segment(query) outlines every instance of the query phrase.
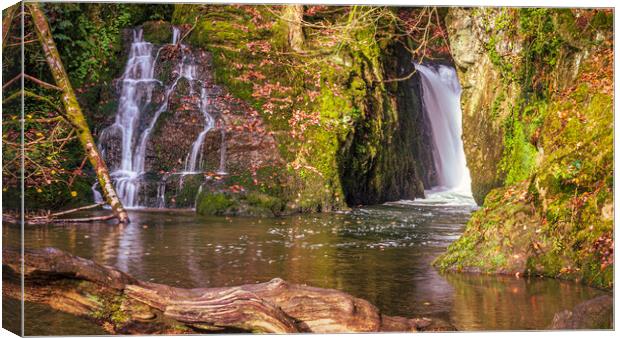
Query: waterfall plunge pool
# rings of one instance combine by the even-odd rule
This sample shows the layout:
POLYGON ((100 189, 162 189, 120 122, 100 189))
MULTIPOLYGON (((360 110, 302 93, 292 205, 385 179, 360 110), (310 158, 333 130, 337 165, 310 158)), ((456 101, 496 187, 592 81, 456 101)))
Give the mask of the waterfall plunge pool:
MULTIPOLYGON (((332 213, 292 216, 280 218, 202 217, 190 211, 172 210, 150 211, 130 210, 132 222, 129 226, 97 224, 25 226, 25 248, 55 247, 123 270, 143 280, 183 287, 216 287, 268 281, 273 278, 280 277, 291 282, 341 290, 374 303, 385 314, 412 317, 431 317, 446 320, 460 330, 496 330, 545 329, 556 312, 572 307, 605 292, 570 282, 539 278, 521 278, 450 273, 440 274, 430 264, 453 241, 459 237, 472 209, 461 204, 403 202, 355 209, 348 213, 332 213)), ((26 335, 105 334, 98 326, 82 319, 54 311, 43 305, 26 304, 26 335)), ((6 246, 17 246, 19 242, 19 226, 3 225, 3 239, 6 246)), ((4 322, 18 324, 16 312, 4 311, 4 322)))

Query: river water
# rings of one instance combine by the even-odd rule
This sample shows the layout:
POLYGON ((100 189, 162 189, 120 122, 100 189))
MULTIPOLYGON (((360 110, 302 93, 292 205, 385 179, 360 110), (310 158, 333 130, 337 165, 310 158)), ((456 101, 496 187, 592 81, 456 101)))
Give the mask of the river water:
MULTIPOLYGON (((132 222, 128 227, 107 224, 30 226, 25 227, 26 248, 53 246, 100 263, 114 266, 143 280, 183 287, 215 287, 268 281, 276 276, 291 282, 338 289, 368 300, 386 314, 413 317, 434 317, 447 320, 460 330, 500 330, 543 329, 549 325, 555 312, 572 307, 604 292, 574 283, 549 279, 488 276, 450 273, 440 274, 431 265, 432 260, 460 235, 472 209, 464 205, 439 203, 394 203, 387 205, 359 208, 347 213, 330 213, 279 218, 206 217, 198 216, 192 211, 172 210, 136 210, 129 212, 132 222)), ((87 321, 53 311, 42 305, 26 304, 26 335, 104 334, 99 327, 87 321)), ((18 245, 19 227, 3 225, 4 246, 18 245)), ((17 317, 9 311, 5 313, 5 324, 17 317)))

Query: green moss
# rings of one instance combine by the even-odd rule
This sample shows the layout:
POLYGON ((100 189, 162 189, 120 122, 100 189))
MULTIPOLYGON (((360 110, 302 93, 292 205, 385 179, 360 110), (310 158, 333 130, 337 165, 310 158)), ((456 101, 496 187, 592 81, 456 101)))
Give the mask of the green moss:
POLYGON ((261 210, 269 210, 272 214, 277 215, 282 212, 284 208, 284 204, 281 199, 263 193, 255 192, 249 192, 246 196, 247 203, 252 207, 261 210))
MULTIPOLYGON (((129 314, 122 309, 122 304, 127 300, 125 295, 106 295, 102 297, 87 293, 88 299, 100 305, 99 308, 92 312, 90 315, 98 321, 108 322, 114 325, 117 329, 122 327, 131 320, 129 314)), ((89 283, 79 286, 82 288, 91 288, 95 286, 89 283)))
POLYGON ((497 49, 487 51, 497 71, 510 80, 499 87, 490 104, 492 121, 501 128, 503 139, 498 175, 504 175, 504 187, 493 190, 487 195, 482 208, 473 214, 462 237, 451 245, 435 264, 443 270, 469 270, 494 273, 521 273, 582 281, 593 286, 608 288, 613 286, 613 267, 609 262, 611 236, 613 225, 611 213, 613 202, 613 113, 611 89, 611 48, 603 42, 594 42, 595 35, 609 36, 610 32, 599 32, 591 25, 608 13, 593 11, 582 12, 579 21, 571 9, 521 9, 510 12, 517 25, 513 27, 496 22, 496 31, 490 31, 492 45, 503 46, 508 37, 516 33, 514 41, 522 41, 524 47, 515 55, 502 56, 493 54, 497 49), (577 50, 588 51, 589 56, 577 63, 580 69, 574 69, 577 50), (502 64, 506 59, 515 60, 512 70, 502 64), (577 72, 576 82, 566 73, 577 72), (505 102, 505 97, 512 97, 515 102, 505 102))
POLYGON ((142 24, 143 34, 144 40, 152 43, 161 45, 169 43, 172 41, 172 26, 169 22, 163 21, 148 21, 142 24))
MULTIPOLYGON (((198 47, 204 48, 212 52, 216 81, 225 87, 232 95, 245 101, 261 115, 269 130, 274 130, 280 154, 286 162, 295 164, 293 169, 289 167, 280 167, 279 176, 287 177, 288 187, 277 191, 269 191, 270 195, 288 203, 294 209, 301 211, 331 210, 345 207, 341 177, 341 150, 355 124, 362 119, 367 119, 365 123, 372 124, 372 132, 381 138, 382 126, 380 120, 375 124, 370 116, 365 116, 367 101, 385 88, 376 85, 381 76, 380 51, 371 26, 351 31, 351 41, 334 48, 322 43, 321 33, 312 39, 307 36, 306 46, 319 52, 326 57, 308 57, 287 52, 287 23, 276 17, 272 11, 262 7, 254 7, 250 10, 243 7, 177 5, 174 17, 174 23, 193 23, 195 16, 200 15, 200 19, 187 41, 198 47), (291 137, 291 120, 294 111, 319 114, 318 125, 309 124, 300 139, 291 137), (285 89, 273 91, 270 96, 275 99, 292 100, 286 107, 267 112, 263 106, 267 101, 259 95, 254 95, 256 90, 273 84, 285 89), (239 78, 249 69, 265 76, 265 80, 249 81, 239 78), (252 48, 252 44, 257 44, 275 52, 262 51, 252 48), (274 63, 262 62, 270 58, 274 63), (317 80, 313 74, 321 74, 317 80)), ((369 145, 369 155, 377 158, 380 151, 377 144, 369 145)), ((357 8, 351 15, 361 15, 357 8)))
POLYGON ((503 155, 498 169, 504 172, 505 184, 509 185, 529 178, 534 168, 537 150, 529 141, 526 134, 524 125, 521 121, 514 119, 509 119, 507 128, 505 126, 503 155))
POLYGON ((232 210, 237 204, 233 197, 225 193, 219 192, 215 192, 213 193, 210 192, 206 193, 201 193, 197 198, 196 213, 203 215, 212 215, 219 216, 226 215, 232 212, 232 210))

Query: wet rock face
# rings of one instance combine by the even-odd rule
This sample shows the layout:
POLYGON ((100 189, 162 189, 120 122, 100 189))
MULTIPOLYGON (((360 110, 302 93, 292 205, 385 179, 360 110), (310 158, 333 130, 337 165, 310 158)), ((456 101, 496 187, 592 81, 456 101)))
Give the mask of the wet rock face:
MULTIPOLYGON (((157 40, 152 44, 155 61, 153 77, 161 82, 144 83, 150 90, 140 100, 141 113, 136 123, 133 144, 138 145, 140 137, 155 117, 158 110, 164 107, 154 125, 146 144, 144 174, 140 180, 139 204, 145 206, 187 207, 193 205, 199 187, 219 170, 231 175, 248 175, 256 168, 268 165, 277 165, 281 162, 274 138, 266 131, 262 119, 243 102, 231 96, 221 87, 215 84, 213 77, 212 56, 203 50, 183 45, 175 45, 157 40), (183 178, 181 173, 188 170, 190 155, 195 144, 202 144, 196 157, 195 174, 183 178), (198 141, 199 135, 207 130, 208 125, 212 126, 205 134, 202 143, 198 141), (205 110, 210 115, 211 121, 206 117, 205 110), (166 105, 166 95, 169 90, 168 100, 166 105)), ((122 153, 122 129, 115 127, 108 127, 99 135, 100 145, 108 165, 112 171, 120 168, 122 153)), ((148 24, 143 27, 145 40, 154 35, 150 30, 167 31, 172 29, 171 24, 148 24)), ((120 96, 121 85, 120 76, 111 90, 116 97, 120 96)), ((107 126, 114 125, 116 110, 107 117, 107 126)), ((127 49, 131 44, 132 34, 124 32, 127 49)))
MULTIPOLYGON (((206 108, 215 121, 214 127, 207 132, 198 158, 203 160, 198 167, 207 172, 213 172, 223 169, 230 174, 236 175, 245 173, 253 166, 276 164, 279 158, 274 139, 265 129, 259 115, 253 114, 245 103, 231 96, 222 88, 213 82, 213 73, 211 55, 203 51, 190 50, 188 46, 186 52, 191 52, 197 65, 196 79, 202 83, 207 97, 206 108)), ((199 134, 205 129, 205 117, 201 107, 200 88, 193 88, 188 81, 182 79, 178 84, 178 88, 170 98, 169 107, 160 117, 147 152, 147 167, 149 171, 179 172, 184 170, 188 155, 199 134)), ((174 54, 159 66, 161 72, 171 67, 167 63, 177 64, 179 55, 174 54)), ((167 78, 170 82, 170 75, 161 74, 160 78, 167 78)), ((162 53, 164 58, 168 57, 166 53, 162 53)))
POLYGON ((486 52, 485 45, 489 39, 482 17, 475 15, 470 9, 451 8, 448 13, 446 21, 452 54, 458 73, 462 88, 461 100, 463 131, 463 143, 472 182, 472 194, 478 204, 482 204, 485 197, 491 189, 501 186, 504 178, 498 172, 498 166, 502 155, 503 145, 503 137, 499 117, 493 115, 499 111, 505 111, 516 98, 518 91, 513 87, 505 87, 499 73, 495 68, 486 52), (493 105, 496 101, 501 105, 493 110, 493 105))
POLYGON ((445 270, 470 271, 475 270, 487 273, 523 273, 574 280, 605 288, 613 287, 613 269, 608 268, 613 224, 610 215, 612 196, 613 111, 611 90, 612 76, 611 13, 591 11, 586 13, 593 19, 580 26, 584 12, 567 9, 455 9, 450 9, 446 19, 452 52, 463 88, 462 99, 464 145, 472 180, 472 190, 478 203, 484 202, 483 208, 473 215, 460 239, 453 243, 434 264, 445 270), (531 29, 544 26, 544 31, 531 29))
POLYGON ((581 329, 613 329, 613 298, 607 295, 603 295, 579 304, 571 310, 566 310, 556 313, 549 328, 562 330, 581 329))
MULTIPOLYGON (((356 125, 355 132, 351 134, 341 149, 342 155, 341 164, 341 178, 348 205, 374 204, 403 199, 413 199, 423 197, 425 188, 429 188, 434 185, 434 177, 432 155, 432 147, 429 123, 422 108, 420 75, 414 75, 409 80, 396 82, 394 85, 366 98, 367 112, 364 119, 356 125)), ((414 70, 410 54, 403 48, 396 46, 389 51, 384 62, 386 78, 396 78, 405 76, 414 70)), ((367 87, 372 88, 372 80, 367 80, 367 87)))

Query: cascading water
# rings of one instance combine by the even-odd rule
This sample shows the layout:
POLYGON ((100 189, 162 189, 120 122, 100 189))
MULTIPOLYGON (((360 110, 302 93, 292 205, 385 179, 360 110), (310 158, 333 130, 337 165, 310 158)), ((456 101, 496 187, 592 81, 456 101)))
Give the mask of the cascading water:
POLYGON ((101 142, 105 141, 108 135, 114 131, 119 130, 122 138, 121 146, 122 150, 120 167, 110 174, 115 181, 117 191, 124 205, 128 207, 134 207, 138 186, 137 178, 140 173, 135 167, 135 163, 141 153, 134 153, 134 145, 138 128, 138 122, 142 109, 151 102, 153 87, 159 81, 153 78, 154 62, 152 54, 152 44, 144 41, 141 28, 133 31, 133 41, 130 48, 130 52, 125 71, 121 80, 121 94, 115 123, 102 132, 101 142))
POLYGON ((460 99, 461 89, 455 69, 444 65, 435 66, 415 64, 415 68, 421 75, 423 107, 430 121, 432 137, 434 163, 437 175, 437 186, 426 192, 427 200, 433 201, 448 200, 454 202, 474 204, 471 192, 471 179, 464 152, 462 138, 462 114, 460 106, 460 99))
POLYGON ((166 177, 165 177, 158 183, 157 192, 157 208, 165 208, 166 206, 165 200, 166 184, 166 177))
POLYGON ((207 95, 207 90, 203 86, 201 89, 200 104, 200 108, 204 116, 205 120, 205 127, 202 132, 201 131, 197 138, 192 145, 191 151, 188 155, 185 165, 185 173, 195 173, 196 171, 201 169, 201 160, 199 160, 198 155, 203 153, 201 151, 206 136, 209 131, 214 128, 215 124, 215 120, 209 112, 209 108, 211 103, 210 99, 207 95))
POLYGON ((98 182, 95 182, 91 187, 91 189, 93 193, 94 198, 94 202, 97 204, 104 203, 105 201, 101 193, 97 190, 98 182))
POLYGON ((173 27, 172 30, 172 44, 176 45, 179 41, 180 35, 181 30, 177 27, 173 27))
MULTIPOLYGON (((146 125, 139 123, 146 118, 148 108, 152 101, 152 96, 155 85, 163 85, 160 81, 154 78, 155 67, 162 49, 167 46, 161 46, 153 57, 153 45, 143 39, 142 29, 135 29, 128 59, 125 70, 121 79, 121 93, 115 123, 102 131, 100 139, 100 146, 108 141, 115 134, 121 134, 121 155, 120 164, 111 173, 118 195, 126 208, 141 207, 138 195, 145 171, 146 152, 150 136, 161 114, 168 110, 170 97, 174 92, 180 79, 185 79, 189 85, 189 96, 195 95, 195 87, 200 85, 200 109, 205 118, 205 126, 192 145, 191 151, 187 156, 184 170, 181 174, 180 184, 182 187, 183 175, 200 173, 202 160, 202 149, 207 133, 215 127, 215 120, 210 111, 211 104, 204 82, 197 79, 197 66, 192 53, 187 53, 185 45, 180 45, 181 60, 175 67, 173 73, 174 81, 163 89, 163 99, 146 125)), ((157 185, 156 207, 161 208, 166 206, 165 196, 167 175, 157 185)), ((177 45, 180 41, 180 31, 179 27, 173 27, 171 45, 177 45)), ((98 199, 97 190, 93 187, 93 194, 98 199)), ((224 164, 220 162, 220 169, 224 168, 224 164)), ((224 157, 222 148, 222 162, 224 157)))

